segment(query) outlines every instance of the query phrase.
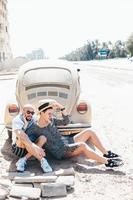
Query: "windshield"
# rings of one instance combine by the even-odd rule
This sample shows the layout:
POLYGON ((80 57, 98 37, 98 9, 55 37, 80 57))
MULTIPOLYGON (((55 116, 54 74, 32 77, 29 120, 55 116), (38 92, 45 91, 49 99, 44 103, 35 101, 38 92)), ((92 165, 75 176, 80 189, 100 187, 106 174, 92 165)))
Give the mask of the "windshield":
POLYGON ((23 79, 23 85, 28 86, 28 85, 32 85, 42 83, 61 83, 69 85, 73 84, 72 83, 72 76, 70 72, 71 71, 65 70, 67 69, 50 68, 43 68, 39 69, 41 68, 38 69, 30 70, 25 73, 23 79))

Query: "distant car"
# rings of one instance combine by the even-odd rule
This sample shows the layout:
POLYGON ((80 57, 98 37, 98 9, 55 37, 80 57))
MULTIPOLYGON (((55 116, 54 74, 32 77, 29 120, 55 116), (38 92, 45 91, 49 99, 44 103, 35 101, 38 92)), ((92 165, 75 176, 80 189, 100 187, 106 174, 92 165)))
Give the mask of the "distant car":
MULTIPOLYGON (((16 86, 16 100, 14 103, 10 103, 6 106, 5 113, 5 125, 7 129, 9 137, 11 137, 12 128, 11 127, 12 119, 20 112, 23 105, 28 103, 33 104, 37 112, 37 109, 39 100, 48 98, 57 100, 59 102, 65 107, 67 111, 70 116, 71 123, 68 125, 59 127, 62 134, 66 135, 78 133, 80 131, 91 126, 91 107, 87 100, 81 99, 80 90, 80 78, 79 73, 80 69, 77 69, 77 66, 73 63, 68 61, 58 60, 53 61, 45 59, 47 60, 39 60, 31 61, 25 64, 20 67, 17 79, 16 86)), ((56 112, 57 117, 61 117, 59 112, 56 112)))

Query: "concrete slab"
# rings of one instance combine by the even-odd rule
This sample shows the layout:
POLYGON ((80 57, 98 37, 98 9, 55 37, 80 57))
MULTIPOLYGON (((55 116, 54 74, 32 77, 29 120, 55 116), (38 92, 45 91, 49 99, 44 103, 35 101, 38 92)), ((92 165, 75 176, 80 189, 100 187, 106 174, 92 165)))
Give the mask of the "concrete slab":
POLYGON ((57 178, 57 176, 45 176, 41 175, 43 176, 37 176, 29 177, 31 176, 27 177, 16 177, 13 179, 15 183, 43 183, 47 182, 45 183, 50 182, 55 182, 57 178))
POLYGON ((4 189, 6 188, 1 188, 1 185, 0 188, 0 200, 5 200, 8 194, 8 190, 4 189))
POLYGON ((54 172, 55 175, 58 176, 67 176, 71 175, 75 176, 75 172, 73 167, 65 169, 60 169, 54 172))
POLYGON ((66 196, 67 194, 67 192, 65 184, 59 183, 42 183, 41 186, 42 193, 42 197, 54 197, 58 196, 58 197, 62 196, 66 196))
POLYGON ((41 189, 37 188, 24 187, 20 186, 14 186, 11 188, 10 195, 10 196, 15 197, 23 198, 24 197, 32 199, 39 199, 41 194, 41 189))
POLYGON ((31 171, 26 171, 22 173, 20 172, 10 172, 2 173, 1 176, 2 177, 6 179, 8 179, 12 180, 16 177, 30 177, 31 176, 32 177, 36 174, 29 172, 31 171))
POLYGON ((74 186, 75 182, 75 177, 73 176, 59 176, 56 181, 56 183, 62 183, 69 187, 70 187, 74 186))

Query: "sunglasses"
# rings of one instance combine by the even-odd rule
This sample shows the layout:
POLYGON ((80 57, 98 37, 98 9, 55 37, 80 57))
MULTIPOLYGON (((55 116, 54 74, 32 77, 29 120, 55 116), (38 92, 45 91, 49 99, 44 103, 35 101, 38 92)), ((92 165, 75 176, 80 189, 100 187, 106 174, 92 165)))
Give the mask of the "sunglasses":
POLYGON ((33 114, 36 112, 32 111, 26 111, 27 114, 35 115, 33 114))

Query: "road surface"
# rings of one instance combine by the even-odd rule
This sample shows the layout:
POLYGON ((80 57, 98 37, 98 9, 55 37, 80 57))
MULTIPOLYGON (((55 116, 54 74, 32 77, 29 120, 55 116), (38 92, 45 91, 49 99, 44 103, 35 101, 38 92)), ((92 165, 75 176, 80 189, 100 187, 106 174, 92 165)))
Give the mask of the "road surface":
MULTIPOLYGON (((120 65, 116 67, 116 65, 105 65, 99 64, 99 66, 91 64, 91 67, 89 62, 85 62, 83 63, 79 63, 79 67, 81 67, 81 85, 82 91, 81 95, 90 101, 92 108, 92 112, 93 116, 92 121, 92 128, 97 132, 104 143, 105 144, 116 152, 122 155, 124 162, 125 163, 123 167, 114 171, 107 171, 103 165, 98 166, 91 165, 89 161, 87 167, 84 162, 79 165, 76 165, 75 168, 77 171, 76 178, 75 191, 62 199, 67 200, 74 199, 72 200, 86 199, 101 200, 105 199, 110 200, 133 200, 133 124, 133 116, 133 71, 131 65, 126 68, 126 65, 120 65)), ((10 99, 14 98, 15 86, 15 80, 11 76, 7 76, 0 80, 0 90, 2 95, 0 97, 0 123, 3 123, 4 110, 6 103, 10 99)))

